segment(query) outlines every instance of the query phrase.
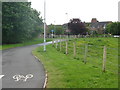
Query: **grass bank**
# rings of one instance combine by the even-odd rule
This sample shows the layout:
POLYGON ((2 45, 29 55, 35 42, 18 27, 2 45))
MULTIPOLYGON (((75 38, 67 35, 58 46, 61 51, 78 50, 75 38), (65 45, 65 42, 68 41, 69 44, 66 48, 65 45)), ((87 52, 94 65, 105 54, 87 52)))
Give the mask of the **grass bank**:
MULTIPOLYGON (((37 39, 30 40, 22 43, 14 44, 10 44, 0 45, 0 50, 3 50, 11 48, 20 47, 24 46, 37 44, 42 43, 43 43, 43 38, 35 38, 37 39)), ((51 41, 53 39, 46 39, 47 41, 51 41)))
POLYGON ((78 39, 69 41, 68 48, 68 55, 65 54, 65 44, 63 41, 62 46, 62 51, 59 51, 59 48, 57 49, 53 47, 50 45, 47 46, 47 51, 45 52, 43 52, 42 47, 36 48, 37 49, 33 51, 33 54, 39 58, 40 58, 41 62, 43 62, 43 63, 48 74, 48 79, 47 88, 118 88, 118 39, 116 38, 90 38, 86 39, 82 38, 83 39, 78 39), (106 45, 107 47, 107 57, 106 68, 106 72, 102 72, 102 64, 103 46, 106 45), (88 43, 87 63, 86 64, 83 62, 84 58, 84 44, 88 43), (73 41, 76 41, 77 51, 77 55, 75 58, 73 55, 73 49, 72 44, 73 46, 73 41))

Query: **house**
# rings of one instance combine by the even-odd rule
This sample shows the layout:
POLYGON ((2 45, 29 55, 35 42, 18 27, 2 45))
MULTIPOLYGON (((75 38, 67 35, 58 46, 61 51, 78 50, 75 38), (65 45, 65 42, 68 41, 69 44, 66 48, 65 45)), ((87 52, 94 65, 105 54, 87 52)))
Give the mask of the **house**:
POLYGON ((97 31, 96 32, 99 34, 101 34, 105 33, 105 29, 107 24, 112 23, 112 21, 107 21, 99 22, 96 18, 92 18, 91 23, 89 28, 91 32, 97 31))

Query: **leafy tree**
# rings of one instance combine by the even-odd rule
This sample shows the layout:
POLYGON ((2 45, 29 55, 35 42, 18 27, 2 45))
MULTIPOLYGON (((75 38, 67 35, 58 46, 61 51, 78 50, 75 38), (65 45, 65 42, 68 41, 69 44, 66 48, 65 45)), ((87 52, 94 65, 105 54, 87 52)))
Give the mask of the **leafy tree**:
POLYGON ((114 35, 120 35, 120 22, 116 22, 108 24, 106 28, 106 32, 114 35))
POLYGON ((71 34, 77 34, 75 35, 82 34, 86 34, 87 29, 85 28, 85 24, 83 23, 78 19, 74 19, 70 20, 70 23, 68 23, 68 29, 70 30, 71 34))
POLYGON ((64 34, 64 30, 62 25, 54 25, 52 24, 48 26, 48 33, 51 33, 51 30, 54 30, 54 34, 59 35, 64 34))
POLYGON ((2 3, 2 32, 3 40, 3 44, 6 43, 16 43, 23 42, 23 41, 31 39, 37 36, 41 31, 41 26, 43 23, 41 18, 39 18, 40 13, 39 13, 35 10, 31 8, 31 3, 29 2, 6 2, 2 3))
POLYGON ((47 32, 48 34, 53 33, 50 31, 55 29, 55 27, 52 23, 51 25, 48 25, 48 29, 47 32))
POLYGON ((55 31, 56 36, 57 35, 61 35, 64 34, 64 30, 62 26, 60 25, 56 25, 55 28, 56 26, 55 31))

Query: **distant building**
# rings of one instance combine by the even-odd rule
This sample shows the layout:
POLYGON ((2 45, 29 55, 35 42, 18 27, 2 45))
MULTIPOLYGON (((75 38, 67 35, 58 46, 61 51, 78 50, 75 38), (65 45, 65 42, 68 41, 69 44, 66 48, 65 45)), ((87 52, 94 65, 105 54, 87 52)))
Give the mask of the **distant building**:
POLYGON ((96 18, 92 18, 91 23, 97 23, 98 22, 96 18))
MULTIPOLYGON (((89 31, 91 35, 94 31, 95 32, 99 34, 101 34, 105 33, 105 29, 107 25, 108 24, 113 22, 111 21, 104 21, 100 22, 96 19, 98 18, 93 18, 92 17, 91 22, 83 22, 86 28, 89 30, 89 31)), ((71 23, 75 24, 80 23, 82 23, 80 19, 78 18, 72 18, 74 19, 69 19, 71 20, 67 23, 63 24, 63 28, 65 29, 65 33, 70 33, 71 32, 68 28, 68 24, 71 23)))
POLYGON ((104 29, 105 30, 107 24, 112 23, 112 21, 107 21, 99 22, 96 18, 92 18, 91 22, 90 27, 89 27, 91 31, 95 31, 99 34, 101 34, 105 33, 104 29))

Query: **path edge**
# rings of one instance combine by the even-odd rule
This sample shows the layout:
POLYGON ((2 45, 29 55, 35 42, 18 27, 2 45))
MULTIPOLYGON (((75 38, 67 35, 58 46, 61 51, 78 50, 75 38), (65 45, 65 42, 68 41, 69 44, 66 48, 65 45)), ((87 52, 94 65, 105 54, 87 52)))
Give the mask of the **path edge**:
MULTIPOLYGON (((48 80, 48 78, 47 69, 46 71, 44 65, 41 61, 42 66, 43 65, 45 72, 45 79, 44 83, 43 88, 46 88, 48 80)), ((32 54, 40 63, 40 60, 37 56, 33 55, 33 52, 32 54)))

